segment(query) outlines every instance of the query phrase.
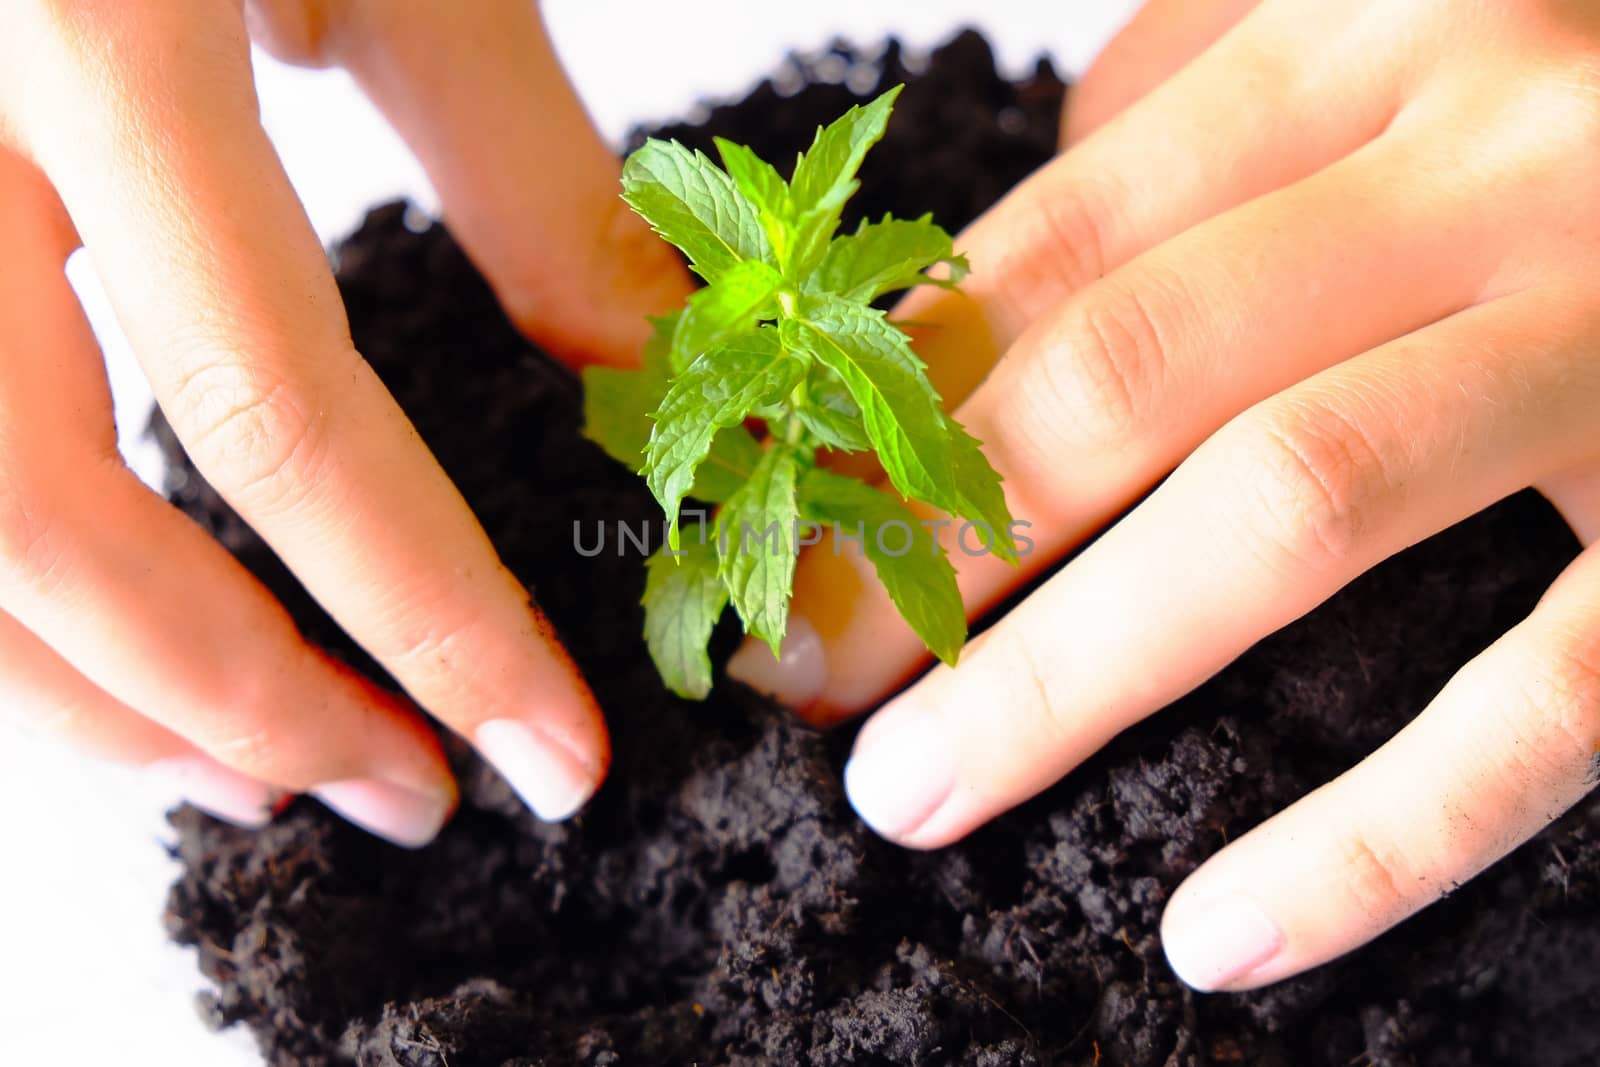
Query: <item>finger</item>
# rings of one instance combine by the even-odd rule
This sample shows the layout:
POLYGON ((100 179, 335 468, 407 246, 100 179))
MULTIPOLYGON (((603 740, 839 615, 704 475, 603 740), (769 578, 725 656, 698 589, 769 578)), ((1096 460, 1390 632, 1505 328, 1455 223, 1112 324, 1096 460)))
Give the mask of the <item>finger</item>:
POLYGON ((1414 721, 1362 763, 1247 834, 1210 859, 1177 890, 1163 918, 1162 937, 1169 961, 1182 980, 1201 990, 1241 990, 1268 984, 1346 953, 1443 896, 1522 843, 1594 788, 1600 777, 1600 547, 1591 546, 1559 579, 1529 617, 1465 667, 1414 721))
POLYGON ((1110 42, 1066 96, 1062 117, 1061 143, 1064 148, 1077 143, 1199 55, 1258 4, 1260 0, 1211 0, 1202 4, 1188 0, 1148 0, 1110 42))
POLYGON ((13 619, 0 612, 0 720, 24 733, 67 745, 92 758, 145 768, 146 773, 170 786, 196 807, 234 824, 253 829, 267 824, 284 794, 206 756, 172 732, 133 711, 98 688, 13 619))
POLYGON ((1574 300, 1520 295, 1477 307, 1327 371, 1247 412, 1206 442, 1145 501, 970 647, 957 669, 939 668, 879 712, 861 733, 847 778, 857 810, 887 837, 917 847, 941 846, 1051 784, 1124 728, 1194 688, 1263 637, 1305 613, 1376 562, 1525 485, 1570 456, 1588 454, 1599 372, 1579 354, 1588 328, 1574 300))
POLYGON ((1247 15, 1235 30, 1080 144, 1033 175, 958 237, 956 244, 972 263, 972 273, 955 292, 913 291, 896 311, 896 318, 916 324, 910 331, 940 393, 952 406, 967 396, 997 359, 1031 324, 1070 294, 1189 227, 1255 197, 1295 182, 1342 158, 1380 134, 1400 109, 1410 84, 1401 77, 1427 59, 1422 49, 1396 57, 1400 40, 1413 41, 1388 23, 1402 12, 1353 19, 1347 3, 1319 5, 1265 4, 1247 15))
MULTIPOLYGON (((1398 129, 1320 173, 1195 226, 1072 296, 1023 334, 999 366, 956 413, 1002 476, 1012 513, 1030 524, 1031 550, 1016 570, 995 557, 964 551, 955 526, 944 531, 970 617, 975 617, 1125 509, 1233 415, 1329 366, 1444 317, 1494 291, 1511 222, 1474 209, 1478 188, 1435 179, 1434 154, 1398 129), (1329 316, 1328 308, 1360 308, 1359 313, 1329 316)), ((814 677, 780 696, 814 698, 809 717, 827 721, 877 703, 927 662, 928 654, 877 582, 856 578, 859 556, 822 550, 802 561, 793 616, 816 631, 814 677)), ((752 655, 755 670, 782 671, 786 666, 752 655)), ((790 665, 784 680, 800 679, 800 666, 790 665)))
MULTIPOLYGON (((115 707, 132 708, 192 742, 168 753, 175 757, 196 746, 245 777, 298 790, 310 789, 354 821, 399 843, 419 844, 432 836, 454 805, 454 787, 432 732, 394 699, 306 646, 282 608, 213 540, 142 485, 121 462, 112 425, 112 401, 97 347, 62 269, 73 239, 48 188, 32 169, 11 157, 0 161, 0 227, 8 234, 7 261, 14 269, 0 293, 0 512, 0 602, 17 629, 8 655, 22 657, 40 640, 53 651, 32 674, 18 674, 30 691, 66 694, 69 708, 99 709, 74 721, 137 731, 115 707), (84 676, 80 684, 62 678, 68 667, 84 676)), ((192 763, 167 769, 189 772, 195 790, 237 789, 217 770, 192 763)), ((148 744, 163 736, 149 729, 138 734, 148 744)))
POLYGON ((1536 487, 1558 510, 1582 542, 1588 544, 1600 539, 1600 471, 1595 470, 1591 464, 1576 469, 1561 472, 1545 479, 1536 487))
POLYGON ((219 3, 138 13, 101 7, 54 37, 67 70, 98 49, 96 77, 66 78, 43 94, 78 123, 26 114, 25 132, 76 221, 159 401, 200 471, 264 538, 337 621, 427 709, 472 739, 543 817, 565 817, 584 802, 601 779, 609 756, 604 730, 592 696, 526 592, 497 558, 481 527, 370 368, 352 348, 336 290, 310 227, 255 118, 246 39, 234 5, 219 3))
POLYGON ((313 23, 289 20, 308 0, 274 0, 251 7, 281 50, 321 53, 345 66, 415 150, 440 194, 448 223, 495 288, 504 307, 521 328, 568 362, 637 363, 649 329, 646 318, 678 307, 691 288, 682 261, 619 199, 620 162, 594 128, 564 73, 531 0, 479 0, 469 5, 433 0, 405 3, 318 3, 335 21, 321 23, 322 44, 304 40, 313 23))

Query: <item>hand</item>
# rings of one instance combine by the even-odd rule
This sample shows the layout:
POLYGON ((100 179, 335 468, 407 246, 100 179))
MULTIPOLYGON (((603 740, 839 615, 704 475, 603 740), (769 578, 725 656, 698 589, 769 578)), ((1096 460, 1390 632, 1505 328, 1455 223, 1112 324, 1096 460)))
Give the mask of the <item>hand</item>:
MULTIPOLYGON (((1050 785, 1122 729, 1180 696, 1379 561, 1527 485, 1553 500, 1588 547, 1528 618, 1468 665, 1406 729, 1357 767, 1223 850, 1179 887, 1163 918, 1164 947, 1178 975, 1201 989, 1246 989, 1280 979, 1349 951, 1471 877, 1585 795, 1600 774, 1600 302, 1600 8, 1575 0, 1393 4, 1359 0, 1266 0, 1207 48, 1242 2, 1173 36, 1151 36, 1160 19, 1197 5, 1165 0, 1148 9, 1116 52, 1190 62, 1143 97, 1137 70, 1083 94, 1094 113, 1067 123, 1077 141, 957 240, 974 265, 963 294, 917 291, 897 314, 922 324, 918 346, 958 418, 984 443, 1037 547, 1020 571, 949 548, 972 616, 1151 494, 974 644, 955 669, 937 668, 877 712, 859 736, 845 779, 856 810, 885 837, 914 848, 941 847, 1050 785)), ((927 663, 925 654, 855 553, 835 554, 824 541, 802 561, 784 659, 742 649, 730 670, 830 723, 881 701, 927 663)))
MULTIPOLYGON (((235 0, 158 4, 17 0, 0 35, 0 229, 6 236, 0 326, 0 715, 112 759, 153 766, 177 779, 196 803, 246 826, 264 823, 282 791, 310 791, 359 825, 405 846, 429 841, 455 805, 455 787, 434 736, 411 701, 384 692, 304 643, 284 609, 221 548, 136 480, 119 459, 108 388, 94 341, 62 271, 81 234, 163 409, 203 474, 276 550, 326 608, 429 711, 476 742, 543 817, 564 818, 590 796, 607 767, 607 735, 587 686, 413 429, 354 348, 324 255, 257 120, 244 13, 235 0)), ((675 305, 688 285, 679 266, 616 201, 617 169, 563 79, 534 9, 523 1, 260 0, 248 20, 269 48, 295 61, 345 64, 412 142, 437 184, 449 219, 519 325, 567 359, 631 360, 647 330, 641 315, 675 305)))

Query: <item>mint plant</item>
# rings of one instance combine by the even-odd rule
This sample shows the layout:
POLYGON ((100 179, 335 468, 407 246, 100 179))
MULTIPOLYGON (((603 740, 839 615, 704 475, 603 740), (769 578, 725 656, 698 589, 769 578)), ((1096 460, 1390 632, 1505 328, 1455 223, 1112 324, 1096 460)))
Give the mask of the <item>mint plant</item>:
POLYGON ((899 87, 819 130, 788 181, 747 147, 717 139, 723 168, 676 142, 650 140, 627 159, 622 198, 683 254, 706 284, 679 310, 656 320, 640 371, 592 368, 584 372, 586 434, 618 460, 640 471, 666 515, 668 536, 647 562, 645 637, 665 684, 684 697, 704 698, 712 682, 706 643, 730 600, 748 632, 778 650, 786 628, 798 548, 818 526, 858 542, 901 614, 938 658, 953 664, 967 634, 953 568, 934 534, 935 524, 919 520, 902 499, 919 500, 982 528, 986 549, 1014 563, 1017 549, 1000 480, 971 436, 947 415, 906 335, 871 303, 886 293, 924 284, 955 286, 969 269, 947 233, 929 219, 866 221, 852 234, 835 235, 865 153, 883 136, 899 87), (820 448, 849 452, 873 450, 898 496, 816 465, 820 448), (685 497, 721 505, 709 521, 680 522, 685 497), (754 419, 766 424, 763 442, 747 428, 754 419), (924 273, 942 263, 945 277, 924 273))

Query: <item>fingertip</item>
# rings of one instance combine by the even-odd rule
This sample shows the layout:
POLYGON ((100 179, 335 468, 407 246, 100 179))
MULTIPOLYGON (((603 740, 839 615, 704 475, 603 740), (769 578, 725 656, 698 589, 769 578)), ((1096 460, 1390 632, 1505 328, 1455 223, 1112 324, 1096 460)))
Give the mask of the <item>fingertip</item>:
POLYGON ((818 701, 827 683, 827 653, 817 629, 803 616, 791 613, 778 657, 763 641, 748 637, 729 660, 726 669, 728 677, 772 698, 809 718, 805 711, 818 701))
POLYGON ((459 796, 453 781, 443 790, 416 790, 400 784, 378 778, 361 778, 324 783, 311 790, 311 794, 348 821, 397 846, 408 849, 419 849, 431 843, 458 807, 459 796))
POLYGON ((940 716, 904 697, 882 710, 868 722, 858 737, 844 773, 846 793, 857 814, 879 835, 904 847, 923 849, 941 847, 953 838, 932 824, 955 792, 961 769, 953 741, 940 716))
POLYGON ((1161 942, 1168 964, 1180 980, 1199 992, 1227 992, 1253 988, 1252 978, 1277 957, 1286 943, 1281 929, 1259 902, 1244 894, 1229 890, 1203 895, 1186 892, 1181 887, 1161 920, 1161 942))
POLYGON ((603 750, 599 759, 575 751, 535 726, 513 719, 497 719, 481 724, 474 732, 473 739, 480 752, 502 774, 528 807, 541 819, 548 822, 563 822, 577 813, 592 797, 603 779, 609 750, 603 750))
POLYGON ((860 715, 859 710, 840 706, 822 697, 811 703, 791 710, 801 721, 818 730, 830 730, 854 719, 860 715))
POLYGON ((190 805, 214 817, 245 829, 258 829, 267 825, 280 809, 287 793, 234 770, 199 752, 194 752, 159 760, 146 766, 145 773, 165 787, 173 789, 190 805))
POLYGON ((865 555, 854 550, 846 551, 831 531, 825 531, 821 540, 804 553, 797 568, 789 627, 778 662, 747 645, 729 666, 729 675, 783 702, 811 724, 826 728, 852 717, 882 701, 927 659, 927 650, 899 614, 865 555))
POLYGON ((399 847, 415 850, 431 843, 459 806, 460 792, 440 741, 421 710, 406 697, 381 686, 351 666, 321 653, 359 692, 359 696, 374 712, 365 767, 351 776, 316 783, 306 791, 348 821, 399 847))
POLYGON ((530 599, 528 603, 532 612, 542 654, 548 660, 538 672, 532 691, 537 694, 535 706, 527 717, 512 715, 511 719, 530 724, 533 731, 582 769, 596 788, 609 770, 611 755, 610 737, 603 710, 583 673, 547 617, 530 599))

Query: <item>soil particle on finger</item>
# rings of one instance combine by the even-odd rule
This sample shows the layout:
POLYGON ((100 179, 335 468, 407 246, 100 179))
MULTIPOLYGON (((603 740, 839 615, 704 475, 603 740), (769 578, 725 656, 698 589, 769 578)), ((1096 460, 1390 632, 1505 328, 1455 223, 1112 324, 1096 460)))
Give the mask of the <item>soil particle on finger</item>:
MULTIPOLYGON (((454 741, 463 808, 432 847, 411 853, 385 846, 302 799, 261 832, 238 831, 185 807, 174 814, 182 870, 166 914, 172 937, 197 949, 212 1023, 248 1025, 274 1067, 561 1067, 580 1064, 1033 1065, 1563 1065, 1600 1063, 1600 810, 1592 799, 1444 901, 1336 964, 1247 996, 1196 996, 1167 969, 1156 934, 1167 896, 1207 855, 1368 754, 1422 707, 1458 667, 1523 616, 1577 548, 1558 516, 1532 493, 1516 497, 1383 564, 1300 622, 1269 638, 1191 696, 1124 734, 1058 786, 954 847, 932 853, 903 852, 878 840, 851 814, 838 784, 849 733, 818 735, 739 687, 722 683, 704 705, 681 702, 661 689, 641 643, 639 555, 578 556, 572 526, 659 521, 643 483, 580 438, 578 382, 519 336, 443 226, 419 229, 396 204, 376 210, 334 256, 356 343, 393 391, 590 678, 614 732, 610 780, 577 820, 550 827, 529 816, 505 783, 454 741)), ((802 61, 700 124, 655 131, 707 149, 714 133, 786 160, 862 92, 908 81, 884 146, 868 157, 852 216, 929 212, 954 231, 1051 156, 1062 87, 1046 66, 1018 85, 999 78, 982 38, 967 34, 908 70, 896 47, 875 60, 841 46, 827 63, 802 61)), ((280 595, 310 638, 374 670, 190 466, 180 465, 171 495, 280 595)), ((720 662, 738 637, 724 624, 715 643, 720 662)))

